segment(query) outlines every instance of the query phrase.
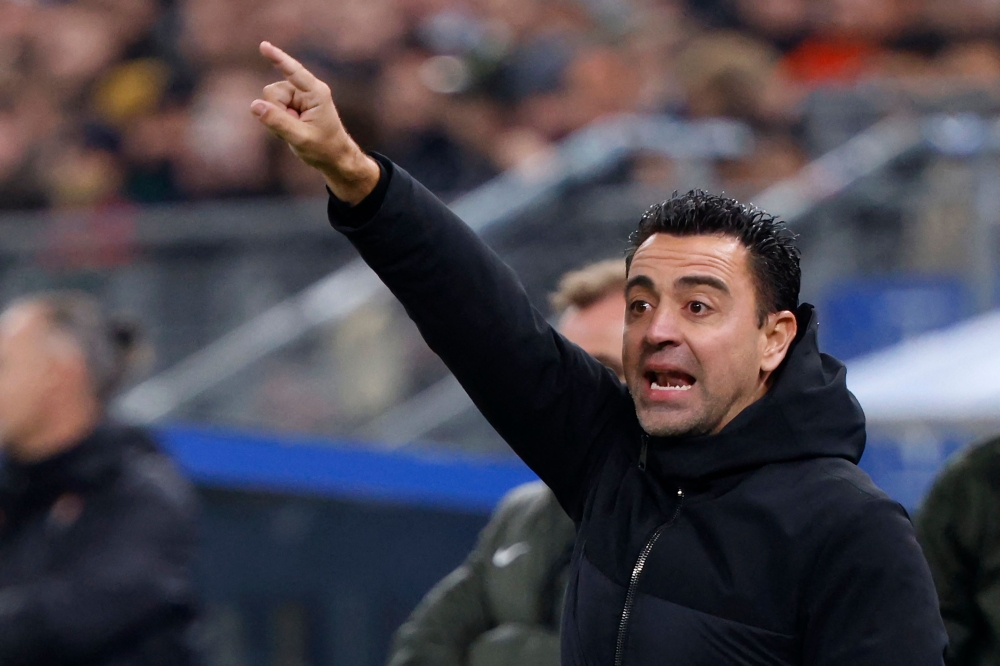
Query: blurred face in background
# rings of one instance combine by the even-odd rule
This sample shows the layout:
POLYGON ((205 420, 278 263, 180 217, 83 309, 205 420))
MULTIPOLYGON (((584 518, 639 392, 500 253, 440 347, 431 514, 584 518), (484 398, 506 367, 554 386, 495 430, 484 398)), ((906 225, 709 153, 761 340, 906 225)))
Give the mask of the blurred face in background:
POLYGON ((237 68, 214 71, 204 78, 196 91, 190 117, 179 176, 187 191, 201 194, 230 191, 254 191, 265 187, 268 179, 268 141, 266 135, 260 132, 253 117, 235 110, 242 108, 248 95, 252 97, 261 86, 261 78, 251 70, 237 68))
POLYGON ((83 353, 68 337, 53 330, 42 307, 31 303, 13 305, 0 316, 0 441, 5 453, 15 459, 27 462, 44 459, 50 455, 52 443, 39 436, 51 428, 59 412, 89 387, 83 353))
POLYGON ((648 434, 659 436, 707 435, 718 431, 766 392, 769 374, 781 363, 797 328, 792 312, 771 313, 760 326, 755 284, 750 267, 750 251, 736 238, 723 235, 675 236, 658 232, 647 239, 635 252, 629 272, 623 358, 626 377, 641 425, 648 434))
POLYGON ((614 292, 583 308, 572 306, 565 311, 559 320, 559 329, 563 336, 579 346, 603 364, 611 369, 624 381, 624 374, 622 366, 623 318, 625 311, 625 297, 619 292, 614 292))

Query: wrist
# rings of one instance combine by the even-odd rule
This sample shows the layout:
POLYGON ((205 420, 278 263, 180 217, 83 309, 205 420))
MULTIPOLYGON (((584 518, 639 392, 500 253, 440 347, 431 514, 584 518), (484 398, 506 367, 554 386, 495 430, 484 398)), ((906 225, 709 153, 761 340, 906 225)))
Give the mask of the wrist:
POLYGON ((351 206, 356 205, 366 198, 376 187, 382 174, 377 162, 362 151, 357 145, 352 143, 352 150, 346 151, 333 162, 331 166, 319 168, 334 196, 351 206))

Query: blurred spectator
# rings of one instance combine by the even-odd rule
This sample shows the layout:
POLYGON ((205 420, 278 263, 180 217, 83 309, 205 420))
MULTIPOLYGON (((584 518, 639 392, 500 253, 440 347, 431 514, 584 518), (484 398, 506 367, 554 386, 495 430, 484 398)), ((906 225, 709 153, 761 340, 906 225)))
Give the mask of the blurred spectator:
POLYGON ((195 551, 193 490, 145 433, 107 423, 105 407, 141 355, 134 327, 104 318, 94 298, 76 293, 50 293, 15 302, 0 317, 0 428, 4 460, 0 473, 0 662, 6 665, 65 664, 180 666, 193 663, 190 641, 195 602, 192 565, 195 551))
POLYGON ((195 195, 244 195, 262 194, 269 192, 268 151, 267 138, 256 129, 254 119, 245 110, 245 99, 263 86, 261 78, 253 72, 245 69, 219 69, 212 72, 204 78, 195 92, 177 165, 179 182, 184 190, 195 195))
MULTIPOLYGON (((506 495, 481 533, 477 546, 462 565, 434 587, 397 632, 389 656, 389 666, 558 666, 560 657, 559 628, 576 528, 544 483, 533 482, 514 489, 506 495)), ((621 357, 625 274, 624 263, 621 259, 596 263, 565 275, 552 299, 562 334, 624 378, 621 357)))
POLYGON ((967 451, 949 465, 937 480, 926 499, 917 520, 917 534, 933 575, 949 640, 946 662, 949 666, 977 666, 1000 663, 1000 525, 997 518, 1000 513, 1000 440, 994 439, 967 451))
POLYGON ((767 185, 800 166, 810 148, 796 133, 805 95, 816 88, 889 80, 925 95, 994 88, 1000 71, 1000 11, 992 0, 702 0, 347 0, 335 3, 306 0, 74 0, 63 3, 0 3, 0 208, 90 205, 86 197, 66 196, 69 181, 92 181, 93 197, 147 203, 225 196, 315 193, 295 161, 241 118, 260 69, 255 47, 264 36, 290 49, 331 81, 348 126, 363 144, 386 153, 438 193, 454 197, 508 168, 538 164, 565 135, 599 118, 621 112, 670 112, 697 117, 724 115, 749 121, 762 135, 762 153, 738 164, 723 164, 722 184, 743 192, 767 185), (115 150, 52 145, 95 124, 111 129, 121 139, 115 150), (55 177, 47 172, 63 153, 69 158, 55 177), (770 165, 748 175, 757 159, 770 165))

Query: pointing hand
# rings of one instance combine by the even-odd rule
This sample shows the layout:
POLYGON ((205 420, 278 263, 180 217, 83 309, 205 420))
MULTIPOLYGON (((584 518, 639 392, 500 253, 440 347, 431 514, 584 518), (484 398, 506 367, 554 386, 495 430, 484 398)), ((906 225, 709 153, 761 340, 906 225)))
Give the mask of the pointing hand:
POLYGON ((265 41, 260 44, 260 51, 285 76, 285 80, 268 85, 263 89, 263 99, 256 99, 251 104, 251 111, 273 134, 286 142, 297 157, 323 174, 335 196, 349 204, 357 204, 375 188, 381 175, 378 164, 363 152, 348 134, 340 119, 333 101, 330 87, 316 77, 300 63, 280 49, 265 41))

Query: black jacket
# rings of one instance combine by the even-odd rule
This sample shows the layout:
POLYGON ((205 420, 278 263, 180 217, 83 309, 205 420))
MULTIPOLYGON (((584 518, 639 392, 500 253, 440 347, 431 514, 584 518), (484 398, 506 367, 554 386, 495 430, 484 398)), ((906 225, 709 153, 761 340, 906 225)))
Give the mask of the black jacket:
POLYGON ((104 666, 186 666, 193 661, 188 645, 196 601, 191 567, 195 551, 195 509, 192 489, 142 431, 103 426, 71 450, 47 461, 27 466, 5 461, 0 472, 0 664, 7 666, 99 665, 104 666))
POLYGON ((864 415, 845 385, 843 365, 817 350, 815 314, 809 305, 798 310, 800 333, 768 394, 714 436, 683 439, 647 438, 638 423, 630 396, 612 372, 560 336, 531 305, 513 274, 465 225, 403 171, 382 160, 383 178, 377 191, 353 210, 331 200, 330 217, 400 300, 432 349, 439 354, 500 434, 552 490, 579 528, 562 625, 562 665, 661 664, 691 666, 778 664, 858 666, 927 666, 941 664, 946 642, 931 577, 904 509, 884 495, 856 465, 865 445, 864 415))
POLYGON ((935 482, 924 503, 917 520, 917 532, 930 566, 938 592, 941 612, 949 635, 950 643, 946 662, 951 666, 994 666, 1000 663, 1000 439, 995 438, 967 450, 953 460, 935 482))

